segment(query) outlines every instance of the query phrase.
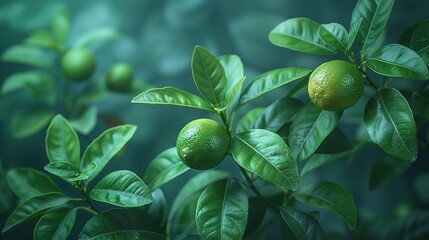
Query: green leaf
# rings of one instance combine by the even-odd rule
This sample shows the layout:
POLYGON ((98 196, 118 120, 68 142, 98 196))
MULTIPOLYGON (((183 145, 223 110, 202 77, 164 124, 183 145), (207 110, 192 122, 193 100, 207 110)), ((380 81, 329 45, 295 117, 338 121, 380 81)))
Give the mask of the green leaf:
POLYGON ((327 239, 327 238, 320 225, 316 218, 291 206, 285 206, 280 209, 281 215, 289 227, 295 235, 297 239, 301 240, 320 239, 327 239))
POLYGON ((348 45, 349 35, 345 27, 338 23, 331 23, 327 24, 324 24, 320 25, 318 32, 319 36, 320 39, 330 46, 331 46, 343 52, 345 52, 349 49, 347 47, 348 45))
POLYGON ((136 126, 130 125, 120 125, 109 129, 105 131, 92 141, 85 151, 82 158, 83 166, 84 170, 91 162, 95 162, 96 168, 92 175, 88 178, 88 182, 97 176, 105 166, 111 159, 114 156, 119 152, 132 137, 136 130, 136 126))
POLYGON ((133 239, 135 238, 145 240, 161 240, 165 238, 157 232, 159 232, 155 223, 147 213, 147 212, 140 208, 123 208, 119 209, 114 209, 103 212, 96 215, 87 222, 83 228, 79 236, 79 239, 97 239, 101 240, 133 239))
POLYGON ((389 156, 387 156, 379 160, 374 161, 371 168, 370 173, 368 187, 372 190, 377 188, 385 184, 390 180, 396 176, 398 176, 407 170, 410 165, 410 162, 400 160, 400 159, 393 158, 389 156))
POLYGON ((54 104, 56 98, 55 87, 54 81, 52 80, 50 76, 42 72, 30 71, 31 72, 16 73, 9 76, 4 82, 2 86, 1 93, 3 94, 7 94, 11 92, 19 90, 24 89, 28 90, 35 99, 43 101, 49 104, 54 104))
POLYGON ((51 33, 45 30, 40 30, 33 32, 29 37, 25 39, 25 43, 31 45, 47 48, 55 50, 58 50, 58 45, 51 33))
POLYGON ((130 171, 126 170, 121 170, 119 171, 111 172, 100 180, 92 190, 90 193, 90 197, 96 201, 105 202, 114 205, 122 207, 138 207, 143 206, 149 204, 153 202, 153 198, 149 189, 145 183, 134 173, 130 171))
POLYGON ((92 161, 82 170, 78 176, 67 179, 68 181, 72 182, 86 180, 90 177, 91 177, 93 173, 94 173, 97 168, 97 166, 96 162, 92 161))
POLYGON ((68 40, 70 29, 70 23, 67 9, 65 7, 61 7, 56 13, 51 20, 50 25, 52 33, 56 40, 62 45, 68 40))
POLYGON ((353 198, 347 190, 341 186, 335 183, 324 181, 318 183, 310 184, 300 187, 294 194, 296 199, 306 204, 328 210, 336 214, 342 218, 348 225, 350 230, 354 230, 356 226, 356 216, 357 214, 353 198))
POLYGON ((282 47, 288 48, 292 50, 306 53, 322 55, 332 55, 336 54, 336 51, 328 46, 320 39, 318 35, 318 31, 320 24, 310 19, 306 18, 291 18, 281 23, 274 28, 269 34, 269 40, 275 45, 282 47))
POLYGON ((78 132, 84 135, 88 135, 94 128, 96 126, 97 118, 97 111, 98 113, 97 107, 93 106, 94 107, 87 108, 78 118, 74 118, 69 120, 70 125, 78 132))
POLYGON ((74 225, 76 217, 76 209, 67 209, 59 211, 51 212, 41 217, 34 229, 33 235, 35 240, 45 240, 43 239, 49 240, 53 239, 62 240, 66 240, 72 229, 74 225))
POLYGON ((256 121, 256 120, 260 114, 262 114, 264 110, 264 108, 260 107, 258 108, 256 108, 252 109, 245 114, 245 115, 241 117, 237 124, 236 131, 236 133, 240 133, 251 129, 254 121, 256 121))
POLYGON ((195 108, 213 112, 214 110, 210 105, 210 103, 198 96, 188 92, 176 88, 170 87, 166 87, 162 88, 157 88, 149 89, 148 91, 141 93, 137 96, 133 98, 132 103, 158 104, 165 104, 186 107, 195 108))
POLYGON ((412 50, 404 46, 397 44, 390 44, 384 46, 378 50, 368 58, 365 64, 372 70, 378 74, 390 77, 399 77, 415 79, 422 80, 426 80, 429 78, 428 74, 428 70, 424 61, 420 58, 418 54, 412 50))
POLYGON ((17 138, 21 138, 28 137, 38 132, 42 129, 46 127, 54 116, 55 114, 52 112, 47 110, 36 108, 26 109, 20 112, 12 118, 12 122, 11 129, 13 137, 17 138))
POLYGON ((144 174, 143 180, 148 183, 149 188, 153 190, 160 187, 164 184, 177 177, 184 173, 190 169, 183 163, 178 155, 176 147, 172 147, 159 154, 156 158, 151 161, 144 174))
POLYGON ((312 71, 310 69, 290 68, 284 68, 282 69, 278 69, 269 71, 257 77, 243 90, 240 101, 240 107, 247 103, 260 96, 285 84, 304 77, 312 71))
POLYGON ((73 44, 75 48, 86 48, 90 47, 90 45, 101 42, 111 40, 118 38, 121 34, 115 29, 107 27, 103 27, 105 28, 97 28, 80 36, 73 44))
POLYGON ((200 46, 196 46, 193 53, 192 58, 192 74, 195 84, 202 96, 210 102, 214 107, 218 108, 222 108, 226 106, 227 82, 225 72, 222 65, 219 60, 206 49, 200 46))
POLYGON ((243 64, 239 56, 235 55, 224 55, 219 57, 218 58, 218 59, 224 70, 226 79, 227 79, 226 84, 227 82, 227 93, 231 93, 231 92, 234 88, 244 77, 244 69, 243 64))
POLYGON ((414 112, 415 112, 424 118, 424 119, 429 120, 429 107, 428 109, 429 103, 429 90, 422 90, 424 91, 414 92, 413 91, 412 98, 412 108, 414 112))
POLYGON ((347 50, 350 50, 354 43, 356 39, 360 29, 363 21, 363 17, 358 18, 352 19, 352 20, 350 24, 350 28, 347 43, 348 41, 347 50))
POLYGON ((359 0, 356 5, 352 13, 351 20, 351 30, 354 23, 355 24, 362 20, 356 38, 357 43, 363 52, 370 47, 379 37, 384 30, 389 18, 394 2, 394 0, 359 0))
POLYGON ((5 51, 2 55, 2 61, 6 62, 15 63, 26 64, 31 66, 40 67, 50 67, 54 64, 54 60, 50 54, 49 54, 43 49, 30 45, 15 45, 5 50, 5 51))
POLYGON ((420 22, 415 24, 405 31, 400 37, 398 42, 401 44, 410 48, 417 52, 418 55, 425 61, 426 65, 429 65, 429 19, 420 22))
POLYGON ((282 126, 291 120, 291 119, 299 109, 302 104, 303 103, 299 100, 293 98, 286 97, 279 99, 266 108, 251 124, 251 128, 265 129, 274 132, 278 131, 282 126))
POLYGON ((154 220, 161 224, 161 223, 164 224, 166 219, 169 207, 164 192, 159 188, 151 192, 153 199, 153 203, 148 206, 147 207, 147 211, 148 213, 152 218, 154 220))
POLYGON ((51 123, 48 128, 45 141, 46 147, 46 151, 48 158, 50 162, 54 162, 58 161, 70 163, 74 167, 77 169, 80 169, 80 145, 78 137, 76 133, 73 129, 69 122, 62 116, 58 114, 52 119, 51 123))
POLYGON ((63 161, 53 161, 46 165, 45 165, 44 169, 48 172, 61 178, 67 181, 72 178, 79 176, 81 174, 80 169, 76 166, 71 164, 71 163, 63 161))
POLYGON ((222 180, 211 185, 202 192, 197 203, 195 220, 197 225, 198 230, 202 239, 241 239, 243 236, 247 222, 248 212, 248 203, 247 194, 239 183, 231 179, 226 180, 222 180))
POLYGON ((228 178, 230 174, 229 172, 217 170, 207 170, 193 177, 182 187, 180 191, 175 198, 171 206, 168 218, 170 222, 171 220, 178 209, 187 202, 188 198, 192 195, 198 193, 211 184, 220 180, 228 178))
POLYGON ((406 100, 397 89, 390 88, 382 88, 377 91, 376 95, 370 99, 366 106, 364 116, 364 121, 368 132, 372 140, 376 143, 387 153, 391 155, 404 160, 413 161, 417 158, 417 154, 418 150, 417 145, 417 141, 416 126, 414 121, 413 114, 406 100))
POLYGON ((301 170, 301 177, 302 177, 310 172, 315 170, 333 161, 340 159, 348 154, 348 152, 339 152, 341 153, 329 154, 314 154, 307 160, 305 164, 301 170))
POLYGON ((38 195, 44 194, 52 192, 61 192, 60 188, 59 188, 51 178, 45 174, 39 171, 32 168, 13 168, 7 172, 7 182, 10 188, 20 199, 24 200, 29 199, 38 195))
POLYGON ((56 207, 60 206, 68 202, 70 198, 62 193, 56 192, 50 192, 52 193, 47 193, 35 196, 24 201, 19 205, 17 207, 9 216, 6 221, 2 230, 2 234, 3 233, 15 226, 41 214, 45 210, 56 207))
POLYGON ((290 132, 288 142, 294 157, 298 161, 305 160, 313 154, 323 141, 337 125, 342 115, 342 112, 326 111, 319 108, 310 101, 308 100, 299 111, 294 119, 290 128, 290 132))
POLYGON ((267 207, 263 199, 257 196, 253 197, 250 197, 248 201, 249 206, 248 213, 248 220, 243 239, 248 239, 246 237, 250 235, 257 230, 260 225, 262 224, 267 208, 267 207))
POLYGON ((349 151, 353 149, 353 145, 351 141, 350 141, 342 130, 338 127, 335 127, 331 132, 323 141, 319 147, 316 151, 316 153, 328 154, 332 154, 344 152, 349 151))
POLYGON ((230 150, 233 157, 240 166, 266 180, 284 188, 295 190, 299 181, 299 177, 296 163, 289 148, 280 136, 270 131, 259 129, 255 129, 240 133, 233 137, 230 150))
POLYGON ((13 194, 7 183, 7 179, 6 174, 7 174, 4 168, 3 168, 1 160, 0 161, 0 192, 2 193, 0 196, 0 214, 4 214, 2 213, 7 212, 12 208, 12 204, 14 203, 13 198, 13 194))
MULTIPOLYGON (((167 230, 168 236, 181 236, 191 234, 196 234, 199 236, 197 228, 195 219, 197 202, 202 190, 189 196, 188 196, 186 200, 175 213, 173 218, 167 224, 167 230)), ((201 240, 201 236, 197 239, 201 240)))

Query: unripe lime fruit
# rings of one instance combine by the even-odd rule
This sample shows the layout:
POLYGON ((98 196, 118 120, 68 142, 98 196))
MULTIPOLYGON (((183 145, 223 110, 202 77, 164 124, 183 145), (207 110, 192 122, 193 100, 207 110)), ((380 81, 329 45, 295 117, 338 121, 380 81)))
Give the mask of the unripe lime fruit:
POLYGON ((106 77, 106 81, 108 89, 115 91, 121 92, 125 92, 129 90, 132 84, 133 78, 134 77, 133 70, 127 63, 117 63, 112 66, 109 69, 106 77))
POLYGON ((212 168, 218 165, 225 157, 229 149, 230 139, 228 132, 221 124, 216 121, 209 119, 197 119, 186 124, 179 133, 176 142, 176 146, 178 154, 184 164, 191 168, 199 170, 203 170, 212 168))
POLYGON ((74 81, 81 82, 87 79, 92 75, 94 71, 96 66, 96 62, 94 57, 92 53, 86 49, 80 48, 76 48, 68 50, 64 53, 61 59, 61 65, 64 76, 68 79, 74 81))
POLYGON ((315 105, 325 110, 334 111, 341 111, 351 107, 359 100, 363 93, 364 85, 363 78, 356 66, 349 62, 341 60, 333 60, 322 64, 315 69, 310 76, 308 84, 308 93, 311 100, 315 105))

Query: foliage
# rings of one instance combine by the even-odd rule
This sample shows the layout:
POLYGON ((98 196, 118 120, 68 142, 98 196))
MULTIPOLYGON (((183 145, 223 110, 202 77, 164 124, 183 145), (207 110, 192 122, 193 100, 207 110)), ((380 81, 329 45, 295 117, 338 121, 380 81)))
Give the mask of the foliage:
MULTIPOLYGON (((132 99, 132 103, 169 105, 198 110, 210 115, 223 124, 231 139, 225 163, 232 164, 236 171, 222 171, 222 164, 213 169, 194 171, 182 163, 174 146, 163 151, 151 161, 141 177, 129 170, 114 171, 97 179, 111 159, 121 151, 134 135, 136 127, 132 125, 121 125, 107 129, 83 148, 74 122, 54 112, 37 112, 43 120, 38 130, 48 124, 45 145, 49 162, 44 168, 49 175, 32 168, 19 167, 8 170, 4 180, 20 201, 8 217, 2 231, 6 231, 32 219, 39 218, 34 230, 34 239, 66 239, 72 231, 78 215, 83 210, 95 215, 78 231, 81 239, 263 239, 274 225, 280 223, 281 238, 312 239, 426 239, 429 235, 429 215, 427 210, 413 209, 407 205, 399 206, 394 214, 368 216, 360 210, 348 185, 311 176, 334 161, 349 159, 350 163, 360 152, 375 146, 384 156, 373 163, 368 183, 370 190, 379 187, 423 160, 419 154, 429 146, 427 125, 429 120, 428 95, 428 21, 423 21, 405 30, 397 43, 379 43, 380 38, 385 30, 393 6, 394 0, 358 0, 352 13, 349 28, 337 23, 320 24, 311 19, 303 17, 289 19, 276 25, 267 37, 274 45, 307 54, 321 55, 345 60, 357 67, 365 82, 365 94, 358 100, 366 105, 364 109, 352 108, 342 111, 329 111, 318 108, 306 97, 300 97, 297 93, 306 88, 312 69, 289 67, 269 70, 247 81, 242 60, 236 55, 217 56, 198 44, 192 53, 191 64, 192 77, 197 93, 172 86, 154 88, 141 92, 132 99), (186 180, 168 206, 163 191, 168 182, 186 180), (257 99, 280 89, 285 91, 284 95, 266 107, 256 106, 257 99), (340 233, 331 233, 322 220, 328 214, 338 217, 340 233), (351 136, 344 131, 345 124, 363 128, 368 137, 351 136), (81 193, 80 197, 70 194, 57 184, 57 180, 67 183, 81 193), (359 116, 360 122, 349 122, 345 116, 349 111, 359 116), (397 81, 409 82, 413 90, 399 88, 397 81), (106 205, 115 207, 99 211, 106 205)), ((67 17, 61 10, 55 17, 50 31, 40 32, 30 38, 33 45, 14 46, 4 54, 3 59, 45 67, 53 63, 41 51, 41 47, 63 52, 68 33, 67 17), (44 56, 45 60, 37 62, 20 58, 24 52, 33 56, 44 56)), ((1 89, 6 93, 24 88, 46 102, 56 103, 55 96, 36 91, 41 85, 56 89, 48 74, 35 71, 10 76, 1 89)), ((429 204, 424 182, 429 178, 426 173, 416 177, 414 190, 422 202, 429 204)), ((75 43, 81 47, 90 43, 94 35, 90 34, 75 43)), ((111 31, 99 31, 100 36, 112 36, 111 31)), ((33 131, 22 131, 21 136, 33 131)))

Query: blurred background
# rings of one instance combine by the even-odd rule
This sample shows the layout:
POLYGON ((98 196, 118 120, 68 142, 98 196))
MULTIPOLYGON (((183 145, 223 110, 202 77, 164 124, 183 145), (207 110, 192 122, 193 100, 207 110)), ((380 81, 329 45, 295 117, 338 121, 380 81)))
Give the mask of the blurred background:
MULTIPOLYGON (((81 0, 65 1, 43 0, 38 1, 2 0, 0 4, 0 53, 20 42, 35 30, 47 27, 52 16, 62 5, 67 7, 71 21, 70 43, 95 28, 108 27, 116 29, 121 33, 120 37, 91 46, 97 62, 97 68, 93 78, 103 77, 110 65, 120 61, 129 63, 134 69, 135 79, 147 86, 156 87, 172 86, 196 93, 190 69, 192 51, 195 45, 202 45, 215 55, 235 54, 241 57, 248 80, 268 70, 284 67, 314 68, 330 58, 295 52, 272 45, 268 40, 268 32, 283 20, 295 17, 308 17, 320 23, 338 22, 349 28, 350 17, 356 1, 332 0, 318 1, 312 0, 160 0, 85 1, 81 0)), ((118 169, 129 169, 142 176, 149 162, 164 149, 174 146, 177 134, 186 123, 196 118, 211 117, 202 111, 165 106, 131 104, 132 94, 109 93, 108 97, 94 103, 98 108, 100 114, 113 115, 125 123, 138 125, 138 129, 125 151, 106 166, 105 173, 118 169)), ((413 172, 420 168, 428 170, 427 155, 422 155, 411 169, 403 176, 394 180, 379 190, 367 191, 368 180, 371 164, 381 153, 375 148, 369 147, 352 162, 340 161, 324 168, 311 178, 337 181, 351 190, 361 214, 373 211, 389 211, 400 202, 413 201, 413 172)), ((28 99, 16 93, 0 97, 0 159, 3 169, 19 166, 32 167, 42 170, 47 161, 44 145, 45 129, 27 138, 16 139, 12 135, 10 129, 13 114, 19 106, 28 104, 28 99)), ((396 0, 386 31, 386 43, 395 43, 402 32, 415 23, 428 18, 429 0, 396 0)), ((0 85, 12 73, 32 69, 24 65, 0 62, 0 85)), ((363 107, 364 103, 345 114, 351 119, 356 118, 355 123, 344 126, 353 135, 359 133, 357 127, 362 122, 358 117, 363 107)), ((257 101, 251 107, 266 106, 285 94, 285 87, 257 101)), ((86 137, 81 139, 85 145, 107 127, 100 118, 100 125, 86 137)), ((167 199, 174 197, 178 183, 173 182, 164 187, 167 199)), ((235 168, 226 161, 224 168, 235 168)), ((332 223, 342 222, 333 217, 332 223)), ((305 93, 300 97, 307 99, 305 93)), ((336 228, 328 224, 328 228, 336 228)))

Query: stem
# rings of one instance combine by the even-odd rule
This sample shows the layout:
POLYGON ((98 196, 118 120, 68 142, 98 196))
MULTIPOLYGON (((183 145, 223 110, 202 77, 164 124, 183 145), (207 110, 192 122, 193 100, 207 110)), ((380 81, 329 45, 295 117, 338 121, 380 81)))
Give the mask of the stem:
POLYGON ((83 200, 89 205, 89 210, 90 208, 92 212, 93 211, 97 213, 101 212, 100 211, 99 212, 91 202, 86 191, 86 187, 84 187, 81 185, 78 186, 79 191, 83 194, 84 198, 83 200))
POLYGON ((77 210, 80 210, 78 209, 84 210, 92 214, 96 215, 100 212, 98 212, 89 207, 76 207, 77 210))
POLYGON ((391 79, 391 77, 385 77, 384 80, 383 86, 384 88, 388 87, 388 85, 391 79))

